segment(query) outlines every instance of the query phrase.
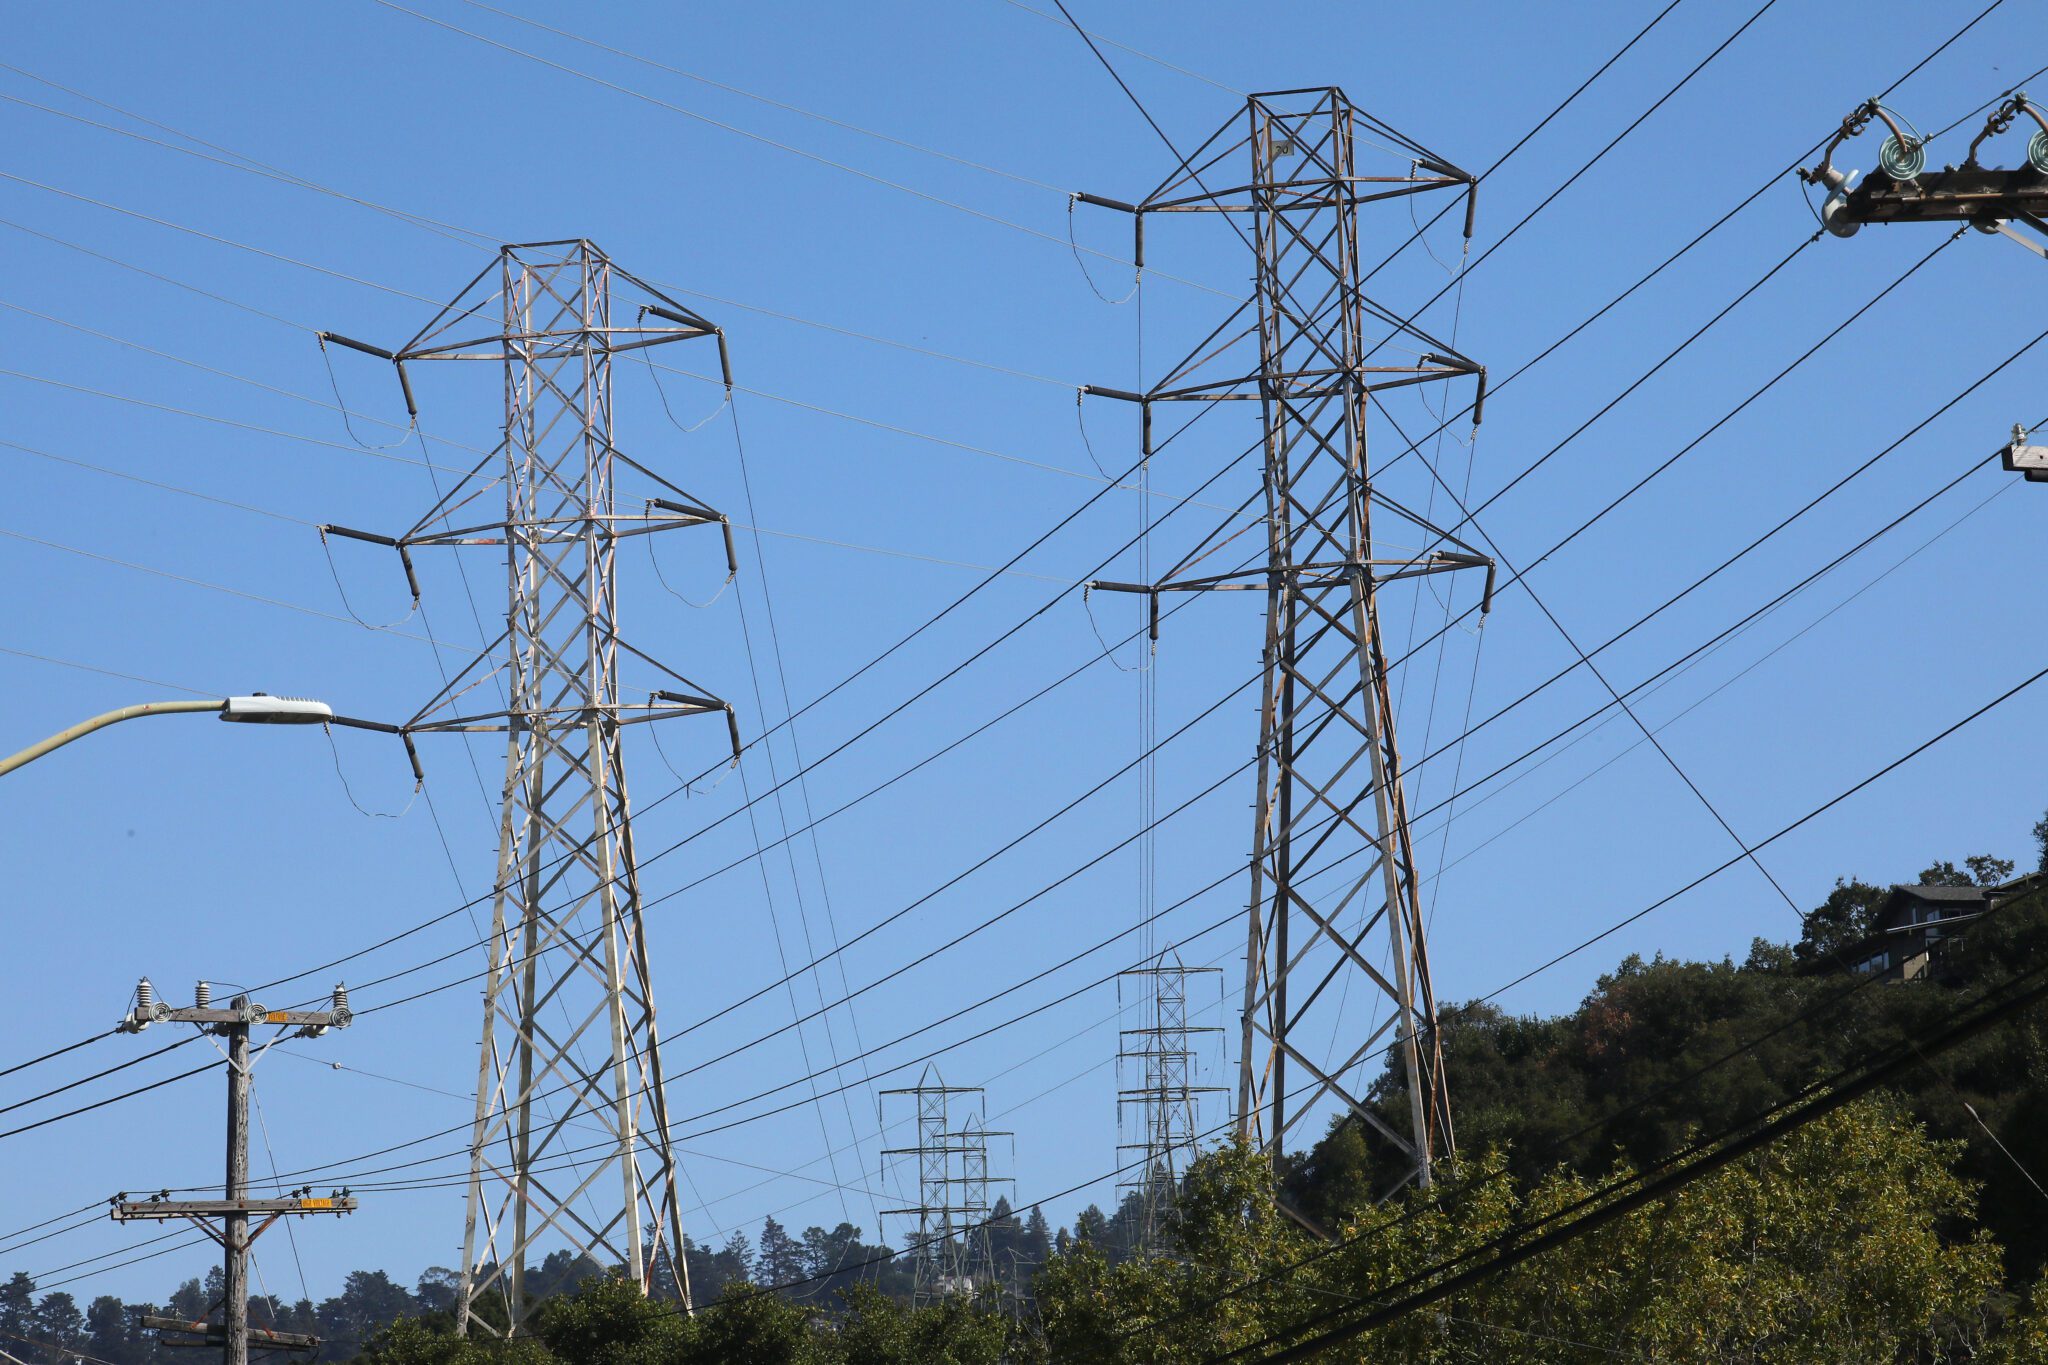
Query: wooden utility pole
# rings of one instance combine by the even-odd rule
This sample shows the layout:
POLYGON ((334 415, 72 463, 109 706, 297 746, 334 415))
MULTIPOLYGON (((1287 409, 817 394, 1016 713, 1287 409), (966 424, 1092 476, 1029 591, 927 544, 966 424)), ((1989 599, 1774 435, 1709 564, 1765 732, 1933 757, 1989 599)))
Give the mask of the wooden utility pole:
POLYGON ((157 1002, 149 979, 138 983, 135 1006, 118 1027, 136 1033, 156 1022, 189 1022, 225 1040, 228 1092, 224 1198, 220 1200, 170 1200, 167 1191, 154 1198, 132 1202, 123 1194, 113 1198, 111 1215, 117 1222, 189 1219, 224 1248, 221 1322, 146 1317, 143 1325, 167 1335, 164 1345, 221 1346, 224 1365, 248 1365, 251 1342, 266 1350, 311 1351, 320 1345, 318 1337, 249 1326, 247 1272, 249 1247, 279 1217, 352 1213, 357 1203, 344 1189, 324 1198, 313 1198, 309 1187, 283 1199, 248 1198, 248 1150, 251 1067, 262 1051, 251 1054, 251 1030, 261 1023, 281 1026, 271 1043, 287 1035, 311 1038, 352 1022, 345 986, 336 985, 331 1008, 323 1011, 273 1010, 237 995, 226 1008, 213 1008, 208 983, 199 983, 192 1008, 174 1009, 157 1002), (251 1232, 250 1215, 263 1217, 251 1232))

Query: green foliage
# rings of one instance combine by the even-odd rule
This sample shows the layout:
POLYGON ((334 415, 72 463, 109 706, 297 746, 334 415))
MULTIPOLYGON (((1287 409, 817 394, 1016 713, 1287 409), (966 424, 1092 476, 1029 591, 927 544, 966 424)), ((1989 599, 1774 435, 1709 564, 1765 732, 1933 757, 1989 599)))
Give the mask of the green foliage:
POLYGON ((355 1357, 359 1365, 547 1365, 553 1358, 542 1344, 529 1338, 507 1342, 486 1336, 464 1338, 453 1335, 442 1321, 419 1318, 402 1318, 375 1333, 361 1354, 355 1357))
MULTIPOLYGON (((1846 1108, 1655 1205, 1484 1281, 1472 1290, 1328 1354, 1327 1360, 1365 1362, 1542 1362, 1586 1359, 1586 1350, 1682 1364, 1734 1361, 1894 1361, 1964 1358, 1986 1339, 1985 1304, 2000 1282, 1997 1249, 1982 1235, 1950 1239, 1943 1230, 1970 1210, 1971 1187, 1948 1169, 1955 1147, 1928 1138, 1896 1105, 1866 1101, 1846 1108)), ((1089 1247, 1055 1260, 1038 1289, 1049 1357, 1076 1365, 1164 1365, 1292 1335, 1296 1323, 1337 1303, 1385 1301, 1516 1226, 1575 1209, 1602 1185, 1564 1171, 1524 1185, 1498 1156, 1469 1161, 1433 1192, 1355 1209, 1339 1225, 1344 1245, 1330 1253, 1272 1212, 1265 1162, 1241 1147, 1199 1161, 1189 1177, 1168 1256, 1111 1267, 1089 1247)), ((1626 1180, 1629 1168, 1617 1165, 1602 1181, 1626 1180)))
POLYGON ((1838 880, 1827 898, 1806 917, 1801 938, 1793 947, 1794 956, 1803 964, 1826 961, 1859 942, 1869 933, 1875 912, 1886 893, 1885 889, 1851 878, 1838 880))
POLYGON ((820 1337, 816 1359, 819 1365, 995 1365, 1004 1360, 1009 1335, 1005 1318, 958 1298, 914 1312, 869 1286, 857 1286, 846 1294, 847 1314, 834 1331, 820 1337))
POLYGON ((534 1318, 533 1332, 558 1359, 578 1365, 652 1365, 675 1358, 676 1349, 685 1333, 683 1317, 669 1306, 643 1295, 638 1286, 622 1276, 611 1275, 582 1282, 575 1292, 544 1301, 534 1318))
POLYGON ((803 1365, 816 1360, 806 1311, 781 1296, 741 1282, 729 1285, 717 1301, 688 1320, 689 1327, 676 1354, 663 1357, 664 1365, 803 1365))

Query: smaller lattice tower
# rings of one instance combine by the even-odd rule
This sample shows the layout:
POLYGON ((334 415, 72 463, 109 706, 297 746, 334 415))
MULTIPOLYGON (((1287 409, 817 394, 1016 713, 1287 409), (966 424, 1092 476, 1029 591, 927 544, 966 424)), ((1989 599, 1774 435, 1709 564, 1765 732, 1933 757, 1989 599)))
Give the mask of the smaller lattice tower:
POLYGON ((993 1210, 988 1189, 1009 1179, 990 1174, 988 1138, 1013 1136, 986 1130, 978 1112, 967 1112, 956 1129, 952 1123, 956 1097, 982 1097, 983 1088, 947 1086, 935 1068, 928 1065, 916 1086, 882 1091, 882 1096, 913 1096, 916 1107, 917 1145, 883 1150, 882 1158, 911 1157, 916 1163, 919 1186, 917 1205, 882 1210, 882 1216, 916 1220, 909 1251, 914 1267, 914 1302, 920 1306, 956 1295, 975 1297, 995 1286, 995 1266, 989 1233, 993 1210))
POLYGON ((1151 965, 1120 973, 1119 997, 1141 1005, 1140 1026, 1121 1030, 1118 1060, 1119 1185, 1121 1210, 1130 1210, 1132 1196, 1136 1196, 1136 1243, 1147 1252, 1155 1248, 1166 1214, 1199 1141, 1201 1096, 1223 1092, 1224 1087, 1198 1084, 1202 1073, 1195 1043, 1197 1035, 1223 1032, 1218 1026, 1191 1026, 1188 1021, 1188 978, 1222 971, 1217 967, 1186 968, 1175 949, 1169 946, 1151 965))

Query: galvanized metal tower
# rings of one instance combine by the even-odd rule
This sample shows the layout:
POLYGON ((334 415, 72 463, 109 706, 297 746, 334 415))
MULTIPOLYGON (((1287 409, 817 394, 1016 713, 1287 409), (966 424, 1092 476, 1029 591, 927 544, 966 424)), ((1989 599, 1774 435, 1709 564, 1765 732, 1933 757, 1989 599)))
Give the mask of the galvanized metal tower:
POLYGON ((1137 1196, 1137 1243, 1148 1250, 1156 1246, 1182 1175, 1198 1150, 1200 1096, 1224 1092, 1221 1086, 1195 1084, 1200 1076, 1194 1035, 1223 1032, 1221 1028, 1188 1024, 1187 987, 1188 977, 1222 973, 1220 967, 1187 968, 1176 950, 1168 947, 1152 965, 1119 973, 1120 994, 1128 983, 1142 1009, 1143 1024, 1120 1032, 1118 1110, 1119 1127, 1130 1136, 1119 1144, 1121 1175, 1118 1184, 1126 1199, 1137 1196))
POLYGON ((916 1105, 917 1145, 882 1151, 881 1156, 912 1156, 918 1169, 919 1197, 917 1205, 883 1210, 883 1216, 916 1219, 911 1250, 914 1273, 914 1300, 919 1306, 953 1296, 975 1296, 995 1282, 989 1225, 993 1209, 988 1187, 1008 1181, 989 1172, 988 1138, 1011 1135, 986 1131, 978 1113, 968 1113, 957 1129, 953 1127, 954 1096, 982 1096, 982 1087, 947 1086, 934 1066, 927 1065, 917 1086, 881 1091, 882 1096, 912 1096, 916 1105))
POLYGON ((1147 452, 1157 403, 1256 402, 1264 418, 1265 565, 1244 571, 1192 575, 1215 536, 1154 583, 1095 585, 1150 594, 1155 620, 1161 592, 1265 589, 1267 612, 1238 1103, 1242 1134, 1274 1153, 1289 1147, 1305 1117, 1339 1106, 1396 1146, 1412 1179, 1429 1184, 1434 1159, 1453 1145, 1448 1102, 1377 599, 1386 583, 1492 563, 1469 545, 1376 488, 1367 457, 1367 409, 1389 388, 1471 376, 1483 383, 1482 367, 1364 296, 1358 210, 1373 201, 1473 184, 1470 176, 1354 106, 1339 88, 1252 94, 1242 114, 1212 136, 1139 205, 1081 196, 1136 216, 1141 262, 1145 218, 1158 213, 1223 214, 1254 255, 1257 288, 1190 355, 1140 394, 1093 387, 1088 392, 1141 404, 1147 452), (1408 1088, 1407 1122, 1391 1123, 1365 1102, 1367 1066, 1385 1043, 1399 1060, 1408 1088), (1387 1008, 1376 1029, 1344 1032, 1339 1003, 1355 989, 1387 1008), (1359 145, 1397 143, 1408 166, 1391 175, 1360 174, 1359 145), (1376 538, 1374 512, 1400 519, 1399 553, 1376 538))
POLYGON ((656 1262, 674 1267, 684 1304, 690 1293, 621 740, 628 727, 685 715, 724 714, 737 757, 732 709, 618 634, 616 549, 628 536, 726 521, 614 445, 612 364, 621 353, 690 339, 724 340, 714 325, 614 265, 592 242, 575 240, 510 246, 396 352, 326 337, 396 362, 410 408, 409 363, 445 360, 486 360, 502 370, 502 443, 405 535, 389 539, 329 526, 328 532, 395 545, 411 574, 410 548, 424 545, 503 547, 507 574, 506 630, 403 728, 408 732, 494 732, 508 735, 457 1329, 519 1332, 527 1313, 525 1279, 529 1254, 556 1245, 605 1265, 620 1264, 644 1288, 656 1262), (455 514, 495 483, 503 483, 503 518, 459 526, 455 514), (659 487, 641 511, 620 512, 616 476, 629 468, 659 487), (660 681, 644 703, 620 696, 621 659, 660 681), (472 693, 495 675, 503 680, 503 706, 466 712, 472 693), (642 300, 629 319, 616 295, 630 289, 642 300))

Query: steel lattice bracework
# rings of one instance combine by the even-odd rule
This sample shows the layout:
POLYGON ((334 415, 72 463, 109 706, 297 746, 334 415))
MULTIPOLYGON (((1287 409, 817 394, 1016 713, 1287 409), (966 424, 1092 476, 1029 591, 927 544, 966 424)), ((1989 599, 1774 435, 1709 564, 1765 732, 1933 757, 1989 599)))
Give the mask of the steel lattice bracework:
POLYGON ((1223 1032, 1219 1027, 1188 1025, 1187 982, 1189 975, 1221 974, 1221 968, 1184 966, 1176 950, 1168 948, 1152 966, 1120 972, 1119 989, 1126 980, 1134 984, 1144 1009, 1142 1026, 1120 1032, 1118 1120, 1137 1140, 1119 1143, 1120 1166, 1128 1172, 1118 1183, 1125 1194, 1124 1210, 1133 1196, 1138 1200, 1138 1245, 1148 1250, 1156 1246, 1180 1179, 1197 1150, 1200 1095, 1222 1093, 1224 1087, 1194 1084, 1199 1075, 1192 1035, 1223 1032))
POLYGON ((618 268, 588 240, 510 246, 404 347, 389 352, 328 334, 325 338, 394 361, 411 409, 410 362, 482 359, 503 369, 503 442, 405 535, 392 539, 330 526, 322 531, 396 546, 411 580, 410 548, 424 545, 503 546, 509 587, 506 631, 405 726, 405 732, 506 732, 508 741, 457 1327, 518 1332, 526 1315, 525 1264, 538 1245, 561 1242, 602 1265, 621 1265, 645 1290, 664 1243, 685 1305, 690 1297, 621 742, 626 727, 683 715, 724 713, 737 762, 739 739, 731 708, 618 636, 615 555, 622 538, 726 520, 615 447, 611 362, 620 353, 688 339, 724 339, 712 324, 618 268), (490 485, 472 486, 496 463, 505 491, 504 519, 458 526, 456 514, 490 485), (618 695, 621 652, 676 683, 637 704, 618 695), (625 466, 663 489, 640 513, 620 513, 614 475, 625 466), (497 673, 506 679, 503 708, 457 715, 459 702, 497 673), (633 288, 646 299, 630 323, 615 319, 614 291, 633 288), (603 1131, 606 1144, 592 1151, 590 1130, 603 1131))
POLYGON ((1267 564, 1245 573, 1188 575, 1218 539, 1212 536, 1158 582, 1095 586, 1149 594, 1156 628, 1160 593, 1265 588, 1267 602, 1263 692, 1238 1102, 1241 1132, 1270 1151, 1282 1151, 1303 1117, 1334 1101, 1401 1151, 1412 1179, 1429 1184, 1434 1156, 1452 1148, 1451 1125, 1376 595, 1392 581, 1476 567, 1493 570, 1489 559, 1374 486, 1367 459, 1367 409, 1381 390, 1469 376, 1479 380, 1474 419, 1483 411, 1484 368, 1364 297, 1357 216, 1361 205, 1430 190, 1473 187, 1472 177, 1356 108, 1338 88, 1252 94, 1240 123, 1233 118, 1139 205, 1083 196, 1083 200, 1134 214, 1141 263, 1145 217, 1168 212, 1226 214, 1256 258, 1256 293, 1144 394, 1092 387, 1085 391, 1139 403, 1148 456, 1157 403, 1255 401, 1263 414, 1267 564), (1365 1103, 1362 1070, 1388 1036, 1409 1085, 1408 1123, 1390 1124, 1365 1103), (1330 1041, 1352 987, 1391 1008, 1379 1028, 1330 1041), (1401 175, 1361 176, 1354 157, 1360 141, 1398 143, 1412 159, 1401 175), (1400 557, 1384 557, 1371 520, 1375 510, 1403 521, 1401 541, 1423 547, 1400 557), (1413 363, 1376 363, 1380 340, 1418 342, 1427 350, 1413 363))
POLYGON ((916 1230, 911 1250, 914 1272, 914 1300, 919 1306, 952 1296, 974 1297, 994 1283, 994 1263, 989 1228, 993 1208, 988 1194, 990 1184, 1009 1183, 1009 1178, 989 1175, 987 1138, 1012 1136, 983 1129, 979 1115, 970 1112, 957 1130, 952 1127, 952 1097, 983 1094, 983 1088, 947 1086, 934 1066, 927 1066, 917 1086, 881 1091, 882 1096, 913 1096, 916 1104, 917 1145, 882 1151, 881 1157, 908 1156, 916 1159, 920 1201, 914 1206, 882 1210, 882 1216, 915 1218, 916 1230))

